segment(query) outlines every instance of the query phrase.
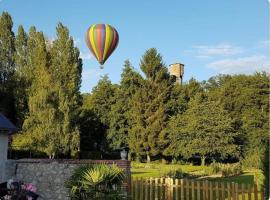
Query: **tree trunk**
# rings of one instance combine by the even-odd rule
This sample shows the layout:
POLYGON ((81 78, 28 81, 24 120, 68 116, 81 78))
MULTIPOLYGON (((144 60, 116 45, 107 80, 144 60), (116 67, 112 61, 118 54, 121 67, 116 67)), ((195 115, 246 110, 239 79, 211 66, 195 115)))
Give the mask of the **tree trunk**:
POLYGON ((201 166, 205 166, 205 162, 206 156, 201 156, 201 166))
POLYGON ((136 160, 137 162, 141 162, 141 158, 139 153, 136 153, 136 160))
POLYGON ((132 159, 132 153, 130 152, 128 152, 128 161, 131 161, 132 159))
POLYGON ((147 163, 150 163, 151 162, 151 158, 149 152, 147 152, 147 163))

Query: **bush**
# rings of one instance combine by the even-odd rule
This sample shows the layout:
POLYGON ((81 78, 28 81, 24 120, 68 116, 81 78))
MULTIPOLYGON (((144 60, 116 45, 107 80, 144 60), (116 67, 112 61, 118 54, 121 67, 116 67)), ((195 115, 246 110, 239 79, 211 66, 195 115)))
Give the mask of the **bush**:
POLYGON ((177 168, 170 167, 172 168, 167 169, 164 171, 160 173, 160 177, 173 178, 178 178, 176 179, 184 178, 185 174, 181 169, 177 168))
POLYGON ((72 191, 70 196, 72 200, 76 200, 101 199, 109 198, 110 199, 119 199, 120 195, 119 187, 125 179, 125 174, 123 170, 119 168, 115 165, 109 166, 105 164, 96 164, 92 165, 84 166, 76 169, 73 174, 70 178, 66 183, 66 187, 72 191))
POLYGON ((177 159, 175 158, 173 158, 171 162, 171 164, 177 164, 177 159))
POLYGON ((242 173, 242 168, 240 163, 229 164, 225 164, 213 162, 210 166, 209 170, 207 174, 211 175, 214 174, 220 174, 225 177, 229 176, 233 176, 238 175, 242 173))
POLYGON ((242 165, 246 168, 262 169, 263 167, 264 154, 262 153, 264 153, 262 149, 256 148, 252 150, 251 150, 247 153, 246 153, 245 157, 242 161, 242 165))

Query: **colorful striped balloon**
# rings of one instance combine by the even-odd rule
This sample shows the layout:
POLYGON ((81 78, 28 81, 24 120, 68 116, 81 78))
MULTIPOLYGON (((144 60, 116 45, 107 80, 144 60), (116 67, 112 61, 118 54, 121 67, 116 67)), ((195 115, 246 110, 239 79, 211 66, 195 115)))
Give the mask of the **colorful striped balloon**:
POLYGON ((115 49, 117 47, 119 38, 118 33, 115 28, 107 24, 94 24, 89 27, 86 33, 85 38, 86 43, 88 47, 92 53, 102 66, 115 49))

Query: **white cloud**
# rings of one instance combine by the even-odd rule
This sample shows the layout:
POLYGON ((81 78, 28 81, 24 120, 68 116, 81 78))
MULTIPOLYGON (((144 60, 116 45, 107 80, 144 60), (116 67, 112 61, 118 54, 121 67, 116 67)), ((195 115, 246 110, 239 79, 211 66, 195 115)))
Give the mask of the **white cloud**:
POLYGON ((94 68, 88 69, 83 68, 82 75, 82 80, 85 81, 91 80, 91 79, 99 77, 102 75, 101 69, 94 68))
POLYGON ((259 48, 270 48, 270 40, 266 40, 259 42, 258 45, 259 48))
POLYGON ((89 60, 93 58, 94 58, 92 54, 89 52, 83 52, 85 53, 81 52, 80 53, 80 58, 84 60, 84 61, 89 60))
POLYGON ((243 57, 232 59, 227 59, 219 60, 212 62, 208 64, 208 67, 217 71, 220 73, 227 74, 235 74, 242 73, 249 74, 258 71, 265 71, 270 72, 270 58, 264 55, 252 55, 254 56, 243 57))
POLYGON ((77 46, 80 44, 81 44, 81 39, 79 38, 75 39, 74 40, 74 45, 77 46))
POLYGON ((192 47, 195 51, 197 55, 197 57, 204 58, 208 58, 216 56, 229 56, 239 54, 243 52, 244 51, 243 48, 238 47, 230 45, 231 44, 218 44, 216 45, 211 46, 207 45, 196 45, 192 47))

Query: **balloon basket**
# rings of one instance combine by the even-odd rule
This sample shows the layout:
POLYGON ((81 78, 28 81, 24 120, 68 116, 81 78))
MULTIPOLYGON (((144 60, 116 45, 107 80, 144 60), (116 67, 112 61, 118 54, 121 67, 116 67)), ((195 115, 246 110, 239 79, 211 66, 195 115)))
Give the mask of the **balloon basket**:
POLYGON ((100 69, 104 69, 104 65, 100 65, 100 69))

